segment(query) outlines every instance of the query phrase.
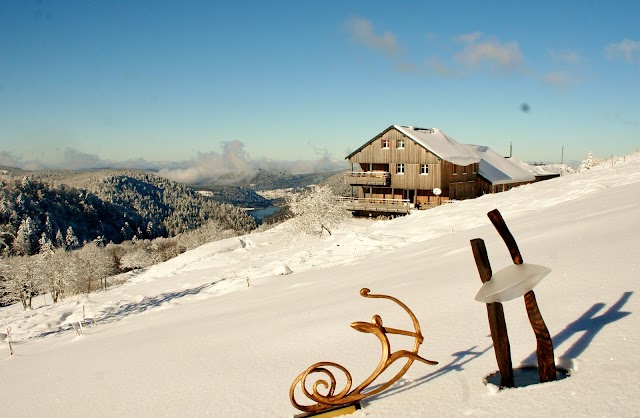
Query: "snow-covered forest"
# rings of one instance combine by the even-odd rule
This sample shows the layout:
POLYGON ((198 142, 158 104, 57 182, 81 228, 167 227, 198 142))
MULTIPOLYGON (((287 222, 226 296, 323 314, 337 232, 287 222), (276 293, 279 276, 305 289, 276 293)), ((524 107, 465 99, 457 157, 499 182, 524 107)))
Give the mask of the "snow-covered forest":
MULTIPOLYGON (((441 416, 635 416, 640 408, 637 392, 640 362, 635 350, 640 343, 638 309, 640 242, 640 154, 595 163, 578 173, 432 209, 391 220, 350 219, 331 228, 332 234, 299 234, 291 219, 273 228, 207 243, 160 264, 123 273, 120 285, 86 295, 70 296, 52 305, 50 296, 36 296, 32 309, 24 311, 20 303, 0 309, 0 373, 5 383, 0 398, 6 416, 166 416, 285 417, 298 413, 289 401, 289 387, 298 374, 317 361, 334 361, 349 369, 356 385, 370 373, 380 359, 379 342, 348 327, 352 321, 367 321, 377 313, 388 327, 411 329, 407 314, 387 302, 362 299, 358 292, 365 286, 374 293, 391 295, 406 303, 420 321, 425 340, 418 353, 440 364, 433 366, 415 363, 401 380, 381 394, 367 400, 354 417, 441 416), (517 241, 525 262, 549 267, 553 270, 535 289, 537 300, 554 342, 556 363, 570 372, 569 379, 501 391, 482 380, 497 369, 484 305, 473 300, 481 285, 469 243, 473 238, 484 238, 494 272, 512 263, 509 253, 485 213, 498 208, 517 241)), ((514 367, 535 364, 536 343, 521 299, 504 303, 514 367)), ((391 339, 393 350, 407 347, 407 336, 391 339)))
POLYGON ((255 221, 237 206, 218 202, 194 192, 191 188, 151 174, 137 171, 96 171, 79 173, 60 171, 37 172, 16 177, 5 171, 0 178, 0 254, 3 258, 0 268, 0 305, 20 301, 25 309, 32 306, 33 296, 47 293, 54 303, 63 297, 80 293, 89 293, 118 283, 118 279, 106 280, 120 273, 146 267, 169 259, 187 250, 207 242, 248 232, 256 227, 255 221))

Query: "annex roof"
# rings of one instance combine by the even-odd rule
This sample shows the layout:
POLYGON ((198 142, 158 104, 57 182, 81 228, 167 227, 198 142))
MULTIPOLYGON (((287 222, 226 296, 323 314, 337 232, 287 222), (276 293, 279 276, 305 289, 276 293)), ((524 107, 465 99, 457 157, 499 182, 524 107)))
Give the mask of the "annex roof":
POLYGON ((474 151, 481 159, 479 164, 478 173, 492 184, 504 184, 520 182, 531 182, 535 180, 535 176, 519 167, 509 159, 505 158, 493 150, 486 146, 470 145, 465 145, 474 151))

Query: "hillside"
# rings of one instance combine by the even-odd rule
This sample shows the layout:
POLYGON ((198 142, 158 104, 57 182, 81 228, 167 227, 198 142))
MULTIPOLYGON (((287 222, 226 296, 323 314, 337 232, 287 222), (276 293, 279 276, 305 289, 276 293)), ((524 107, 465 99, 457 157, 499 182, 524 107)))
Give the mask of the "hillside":
POLYGON ((242 210, 229 204, 220 203, 197 193, 191 188, 145 172, 132 170, 98 170, 77 172, 61 170, 29 172, 20 178, 5 174, 0 180, 0 231, 1 245, 5 250, 14 247, 14 243, 26 240, 20 253, 31 254, 38 251, 38 241, 41 237, 60 247, 70 227, 78 242, 91 241, 99 237, 104 241, 117 243, 135 236, 146 239, 150 238, 172 236, 198 227, 208 221, 215 221, 221 228, 244 232, 255 228, 255 221, 242 210))
MULTIPOLYGON (((640 362, 635 350, 640 343, 638 260, 640 256, 640 153, 582 172, 385 221, 353 220, 327 236, 291 236, 285 223, 269 230, 210 243, 143 271, 129 274, 129 283, 107 291, 44 306, 25 313, 17 306, 0 308, 0 372, 5 382, 0 398, 6 416, 166 416, 287 417, 297 413, 288 400, 289 387, 296 376, 317 361, 336 361, 353 374, 354 387, 370 374, 380 359, 380 342, 349 327, 352 321, 370 321, 374 313, 382 316, 385 326, 408 330, 413 327, 405 312, 389 301, 362 299, 358 291, 365 286, 373 293, 391 295, 406 303, 419 320, 425 340, 418 353, 439 365, 413 364, 405 376, 388 390, 372 398, 352 417, 563 416, 635 416, 640 408, 637 390, 640 362), (485 214, 496 207, 500 210, 519 245, 525 262, 549 267, 553 271, 534 289, 540 308, 554 341, 557 364, 572 372, 566 380, 501 391, 482 380, 497 369, 484 305, 473 300, 481 285, 468 240, 484 238, 494 272, 512 264, 507 249, 485 214), (78 337, 72 327, 85 309, 91 325, 78 337), (9 355, 5 328, 10 327, 16 355, 9 355)), ((535 364, 535 340, 521 299, 504 303, 514 366, 535 364)), ((391 349, 411 348, 413 339, 395 335, 391 349)))

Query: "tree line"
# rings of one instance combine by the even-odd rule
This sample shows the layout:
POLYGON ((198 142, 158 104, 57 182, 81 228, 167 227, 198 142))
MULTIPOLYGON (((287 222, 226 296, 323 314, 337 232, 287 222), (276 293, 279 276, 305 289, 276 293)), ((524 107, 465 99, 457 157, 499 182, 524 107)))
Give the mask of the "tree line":
POLYGON ((145 268, 170 259, 186 251, 210 242, 239 235, 239 231, 224 228, 216 221, 209 221, 198 228, 169 238, 141 239, 136 238, 117 244, 95 240, 75 250, 62 247, 42 246, 37 254, 6 256, 0 259, 0 306, 11 304, 20 301, 24 309, 31 308, 35 296, 46 295, 55 303, 67 296, 104 290, 113 285, 123 283, 127 279, 117 275, 130 271, 145 268))
POLYGON ((18 178, 5 172, 0 173, 0 305, 21 301, 25 309, 31 306, 33 297, 40 294, 49 294, 53 302, 69 294, 86 293, 109 286, 108 278, 123 272, 146 267, 173 257, 187 250, 211 241, 249 232, 256 227, 255 220, 241 209, 229 204, 220 203, 199 194, 187 186, 142 171, 129 170, 84 173, 80 176, 63 171, 33 172, 18 178), (67 180, 81 187, 66 185, 67 180))
POLYGON ((246 233, 256 227, 256 222, 241 209, 229 204, 220 203, 199 194, 187 186, 144 172, 130 170, 125 172, 106 173, 94 172, 83 180, 83 188, 72 187, 60 182, 60 174, 43 172, 33 177, 16 178, 11 176, 0 176, 0 255, 34 255, 44 247, 76 249, 86 242, 97 241, 118 243, 133 239, 153 239, 159 237, 171 237, 199 227, 209 221, 214 221, 224 228, 246 233))

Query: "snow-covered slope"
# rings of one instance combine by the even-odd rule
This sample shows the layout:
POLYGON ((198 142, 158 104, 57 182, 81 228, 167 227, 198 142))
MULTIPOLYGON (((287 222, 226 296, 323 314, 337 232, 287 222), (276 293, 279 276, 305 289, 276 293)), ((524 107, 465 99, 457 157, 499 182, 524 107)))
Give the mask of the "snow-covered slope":
MULTIPOLYGON (((373 314, 381 315, 387 327, 411 329, 407 314, 388 301, 363 299, 358 292, 363 287, 399 298, 412 309, 420 321, 425 339, 419 354, 440 364, 433 366, 416 363, 396 386, 369 400, 354 417, 459 416, 635 416, 640 409, 637 387, 640 382, 638 295, 640 284, 640 154, 577 174, 420 212, 390 221, 354 220, 329 237, 289 237, 284 225, 262 233, 211 243, 136 275, 124 286, 23 313, 18 306, 0 309, 0 402, 3 416, 149 416, 286 417, 297 413, 288 400, 289 385, 298 374, 317 361, 335 361, 351 371, 356 385, 369 375, 380 358, 378 340, 349 328, 352 321, 369 321, 373 314), (484 306, 473 299, 481 285, 468 241, 476 237, 485 239, 494 271, 511 264, 509 254, 485 213, 498 207, 519 244, 525 261, 550 267, 554 271, 535 288, 538 303, 552 335, 559 363, 572 370, 572 377, 556 382, 496 392, 483 384, 483 377, 497 369, 484 306), (82 316, 82 309, 97 322, 78 338, 70 323, 82 316), (9 356, 5 329, 11 326, 15 356, 9 356)), ((521 299, 504 303, 514 365, 535 364, 535 341, 521 299)), ((392 339, 393 350, 407 343, 408 337, 392 339)))

